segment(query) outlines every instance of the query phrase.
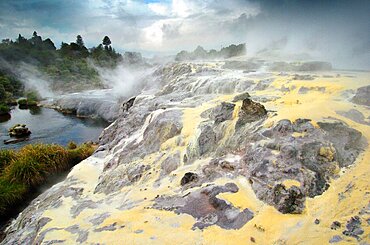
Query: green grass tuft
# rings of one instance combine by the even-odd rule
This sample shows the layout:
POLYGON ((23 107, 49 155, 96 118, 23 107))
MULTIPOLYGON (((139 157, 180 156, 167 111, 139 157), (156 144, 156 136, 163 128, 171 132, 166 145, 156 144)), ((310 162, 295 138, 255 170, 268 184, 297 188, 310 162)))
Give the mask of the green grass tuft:
POLYGON ((0 216, 3 214, 13 206, 24 200, 28 192, 43 184, 48 178, 54 174, 66 171, 76 164, 90 156, 94 152, 95 148, 92 144, 82 144, 72 149, 65 148, 61 146, 52 144, 51 145, 43 144, 36 144, 32 145, 28 145, 17 151, 11 150, 0 150, 0 216))

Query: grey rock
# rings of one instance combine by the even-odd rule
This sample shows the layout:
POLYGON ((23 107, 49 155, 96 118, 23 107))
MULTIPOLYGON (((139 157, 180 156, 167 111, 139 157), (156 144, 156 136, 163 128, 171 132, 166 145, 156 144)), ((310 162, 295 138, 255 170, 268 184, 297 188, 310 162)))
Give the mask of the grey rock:
POLYGON ((96 232, 109 231, 113 231, 117 229, 116 225, 117 225, 116 221, 115 223, 111 224, 110 225, 95 229, 94 231, 96 232))
POLYGON ((342 241, 343 239, 341 236, 337 235, 333 236, 329 241, 329 243, 336 243, 342 241))
POLYGON ((351 101, 357 104, 361 105, 370 106, 370 85, 362 87, 361 87, 357 89, 356 95, 353 97, 351 101))
POLYGON ((99 225, 104 222, 105 219, 111 216, 110 215, 110 214, 106 212, 107 213, 98 214, 94 215, 90 220, 89 218, 89 222, 90 222, 94 225, 99 225))
POLYGON ((84 200, 80 202, 79 202, 71 208, 70 212, 72 217, 74 218, 78 216, 83 210, 88 209, 96 209, 98 207, 97 203, 94 202, 90 200, 84 200))
POLYGON ((218 106, 212 109, 211 119, 212 119, 216 122, 214 123, 219 123, 232 119, 233 112, 235 107, 235 104, 223 102, 218 106))
POLYGON ((225 201, 216 197, 219 194, 225 192, 230 192, 235 193, 240 189, 233 183, 228 183, 224 186, 209 186, 193 192, 183 197, 177 196, 160 197, 155 200, 154 208, 169 210, 179 214, 184 213, 191 215, 196 219, 196 223, 193 225, 193 229, 203 229, 209 226, 216 225, 224 229, 240 229, 249 221, 254 217, 253 213, 248 208, 241 211, 225 201))
POLYGON ((352 120, 355 122, 366 125, 370 125, 370 122, 366 121, 365 116, 359 111, 355 109, 351 109, 348 111, 336 111, 336 113, 352 120))
POLYGON ((162 172, 161 171, 161 176, 166 176, 177 169, 180 165, 181 160, 180 157, 180 153, 178 152, 174 155, 172 155, 166 158, 161 164, 161 168, 162 172))
POLYGON ((247 92, 243 92, 245 93, 242 93, 234 97, 235 98, 231 101, 234 102, 235 102, 246 99, 251 97, 249 93, 247 92))
POLYGON ((340 167, 345 167, 350 165, 354 162, 356 158, 363 149, 366 144, 362 136, 361 132, 346 126, 342 123, 338 122, 332 123, 318 122, 318 126, 326 132, 327 137, 333 144, 336 150, 337 155, 337 159, 339 163, 340 167))
POLYGON ((362 240, 360 236, 364 233, 364 231, 361 226, 361 220, 359 216, 353 216, 355 217, 351 217, 351 219, 347 222, 346 226, 346 230, 344 231, 343 232, 344 235, 354 237, 358 240, 362 240))
POLYGON ((207 125, 201 127, 201 132, 198 138, 199 152, 200 156, 201 156, 211 151, 215 148, 216 142, 216 134, 213 130, 211 126, 207 125))

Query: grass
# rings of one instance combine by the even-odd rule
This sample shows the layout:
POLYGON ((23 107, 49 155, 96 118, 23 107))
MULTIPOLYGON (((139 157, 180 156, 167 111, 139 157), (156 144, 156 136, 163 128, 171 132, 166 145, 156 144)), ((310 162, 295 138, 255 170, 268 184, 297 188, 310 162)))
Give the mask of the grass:
POLYGON ((63 147, 58 145, 36 144, 32 145, 28 145, 17 151, 13 150, 0 150, 0 216, 4 215, 9 210, 15 207, 28 196, 33 190, 47 181, 47 179, 56 174, 68 170, 76 164, 90 156, 96 148, 91 144, 82 144, 78 146, 73 143, 76 147, 72 149, 63 147))

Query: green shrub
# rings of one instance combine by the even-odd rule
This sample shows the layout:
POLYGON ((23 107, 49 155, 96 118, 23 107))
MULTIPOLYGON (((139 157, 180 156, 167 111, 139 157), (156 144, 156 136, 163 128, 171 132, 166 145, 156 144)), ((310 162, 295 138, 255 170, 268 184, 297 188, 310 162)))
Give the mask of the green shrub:
POLYGON ((18 105, 25 106, 27 106, 28 103, 26 102, 28 102, 27 99, 20 99, 16 102, 18 102, 18 105))
POLYGON ((27 103, 28 106, 37 106, 37 102, 36 101, 32 101, 28 100, 27 103))
POLYGON ((5 114, 9 113, 10 109, 9 106, 8 106, 4 104, 0 104, 0 116, 1 114, 5 114))

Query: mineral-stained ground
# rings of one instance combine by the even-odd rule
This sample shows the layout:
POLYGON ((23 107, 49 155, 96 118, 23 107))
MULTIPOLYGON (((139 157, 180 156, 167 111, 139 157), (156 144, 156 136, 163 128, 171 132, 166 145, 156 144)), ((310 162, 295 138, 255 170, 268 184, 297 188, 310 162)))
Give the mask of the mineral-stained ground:
POLYGON ((64 181, 54 186, 35 199, 8 228, 2 244, 250 244, 304 244, 353 243, 370 244, 370 152, 369 145, 370 135, 369 72, 322 71, 256 72, 233 68, 237 61, 231 65, 215 62, 174 63, 166 65, 152 74, 156 85, 122 104, 119 118, 102 132, 99 149, 94 155, 76 166, 64 181))

